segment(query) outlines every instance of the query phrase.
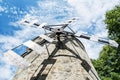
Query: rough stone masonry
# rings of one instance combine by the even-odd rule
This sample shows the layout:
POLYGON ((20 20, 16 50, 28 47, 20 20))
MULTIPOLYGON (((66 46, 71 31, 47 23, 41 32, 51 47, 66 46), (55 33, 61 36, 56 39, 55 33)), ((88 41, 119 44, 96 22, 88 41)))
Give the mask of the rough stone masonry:
POLYGON ((69 37, 61 37, 61 41, 54 41, 53 43, 49 43, 45 40, 40 38, 41 37, 36 37, 33 41, 41 46, 45 49, 45 51, 37 52, 34 51, 34 50, 27 48, 26 52, 22 55, 27 61, 31 62, 31 66, 23 70, 24 69, 18 69, 15 76, 13 80, 100 80, 97 73, 92 64, 87 54, 83 45, 77 38, 71 36, 69 37))

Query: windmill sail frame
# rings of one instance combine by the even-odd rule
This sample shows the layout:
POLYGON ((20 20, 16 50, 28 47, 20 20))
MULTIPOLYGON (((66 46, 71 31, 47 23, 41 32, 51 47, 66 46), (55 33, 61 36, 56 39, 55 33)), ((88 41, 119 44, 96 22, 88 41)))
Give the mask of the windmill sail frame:
POLYGON ((22 44, 23 45, 27 47, 26 50, 26 52, 20 56, 19 56, 12 51, 8 51, 5 55, 7 57, 12 61, 13 61, 13 65, 14 64, 21 67, 23 64, 23 67, 29 67, 25 70, 26 69, 19 69, 16 74, 14 78, 14 80, 57 80, 80 80, 78 79, 85 80, 100 80, 97 73, 92 64, 87 54, 83 45, 80 40, 76 39, 79 38, 83 38, 89 40, 98 42, 110 45, 116 47, 118 47, 118 45, 115 41, 111 40, 106 40, 95 36, 91 36, 84 34, 76 35, 76 34, 68 25, 74 21, 78 19, 74 18, 70 20, 67 23, 55 25, 48 25, 45 23, 40 24, 33 22, 32 23, 28 21, 22 21, 26 24, 24 25, 28 24, 28 26, 32 26, 39 29, 39 28, 43 28, 46 32, 46 30, 50 31, 50 33, 45 33, 44 35, 40 35, 33 40, 30 40, 22 44), (72 31, 70 32, 64 30, 67 27, 72 31), (29 61, 31 64, 30 66, 25 60, 29 61), (53 26, 60 26, 58 27, 53 28, 53 26), (15 64, 17 60, 18 62, 19 63, 15 64), (12 60, 15 59, 16 61, 12 60), (25 65, 28 64, 29 66, 25 65), (11 58, 12 56, 13 58, 13 59, 11 58))

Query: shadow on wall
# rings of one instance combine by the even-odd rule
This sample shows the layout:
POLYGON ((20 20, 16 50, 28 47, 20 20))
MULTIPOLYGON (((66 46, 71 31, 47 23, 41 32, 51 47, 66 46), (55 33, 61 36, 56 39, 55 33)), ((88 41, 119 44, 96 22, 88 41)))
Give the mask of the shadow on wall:
MULTIPOLYGON (((68 57, 72 57, 80 60, 81 61, 83 62, 81 64, 82 66, 88 73, 89 74, 90 69, 91 71, 91 67, 86 60, 82 59, 76 49, 75 46, 73 46, 72 44, 74 44, 74 45, 76 44, 72 42, 72 39, 71 42, 72 43, 71 45, 72 45, 74 49, 74 50, 71 49, 65 45, 68 41, 68 39, 67 39, 63 41, 59 41, 56 43, 56 47, 49 56, 48 59, 46 59, 42 62, 40 66, 42 66, 41 70, 39 72, 36 77, 33 77, 29 80, 46 80, 47 77, 53 66, 56 62, 56 59, 52 59, 55 57, 61 57, 59 56, 68 57), (65 49, 72 53, 74 55, 67 55, 61 54, 57 55, 57 51, 60 50, 61 48, 62 50, 65 49), (47 66, 50 65, 49 67, 47 66)), ((80 45, 81 48, 84 49, 80 44, 79 42, 81 41, 78 42, 78 40, 75 41, 79 44, 77 45, 80 45)), ((86 80, 89 80, 89 78, 86 78, 86 80)))

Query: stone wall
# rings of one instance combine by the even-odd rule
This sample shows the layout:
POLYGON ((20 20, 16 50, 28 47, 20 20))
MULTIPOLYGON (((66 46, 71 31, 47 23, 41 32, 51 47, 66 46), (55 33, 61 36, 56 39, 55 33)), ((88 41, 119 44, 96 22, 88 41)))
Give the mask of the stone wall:
POLYGON ((56 41, 52 43, 48 43, 48 42, 38 37, 33 41, 40 45, 47 50, 45 50, 45 51, 41 53, 42 52, 37 53, 33 50, 29 49, 27 49, 27 52, 22 55, 27 61, 31 62, 31 66, 23 70, 24 69, 18 69, 14 78, 14 80, 100 80, 95 69, 94 68, 86 52, 84 47, 81 42, 77 39, 73 37, 66 37, 68 38, 63 37, 62 36, 61 41, 56 41))

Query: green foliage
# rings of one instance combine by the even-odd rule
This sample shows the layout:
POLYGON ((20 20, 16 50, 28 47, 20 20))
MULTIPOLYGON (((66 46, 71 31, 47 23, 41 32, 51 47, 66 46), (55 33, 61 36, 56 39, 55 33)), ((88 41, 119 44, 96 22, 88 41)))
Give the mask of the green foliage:
POLYGON ((120 43, 120 38, 119 40, 120 36, 120 6, 116 6, 113 10, 107 12, 106 14, 105 23, 108 25, 106 26, 109 32, 107 33, 109 33, 109 37, 112 39, 113 39, 120 43))
POLYGON ((113 72, 109 73, 111 74, 111 78, 114 80, 120 80, 120 74, 113 72))
POLYGON ((113 79, 106 77, 108 78, 104 78, 103 80, 111 80, 113 79))
POLYGON ((96 60, 92 60, 93 63, 98 73, 98 74, 102 80, 111 80, 112 79, 112 75, 114 75, 110 73, 117 72, 120 70, 120 69, 119 65, 120 67, 120 63, 118 66, 118 56, 115 54, 117 53, 116 49, 110 46, 104 46, 103 49, 100 54, 99 58, 96 60))
MULTIPOLYGON (((102 52, 101 50, 100 55, 98 59, 96 60, 92 60, 93 64, 96 69, 98 73, 98 74, 102 80, 120 80, 120 45, 117 50, 116 48, 109 46, 104 46, 102 52)), ((110 39, 114 39, 116 41, 120 44, 120 6, 116 6, 113 10, 107 12, 106 15, 105 22, 107 25, 106 27, 108 30, 109 35, 108 35, 110 39)))

